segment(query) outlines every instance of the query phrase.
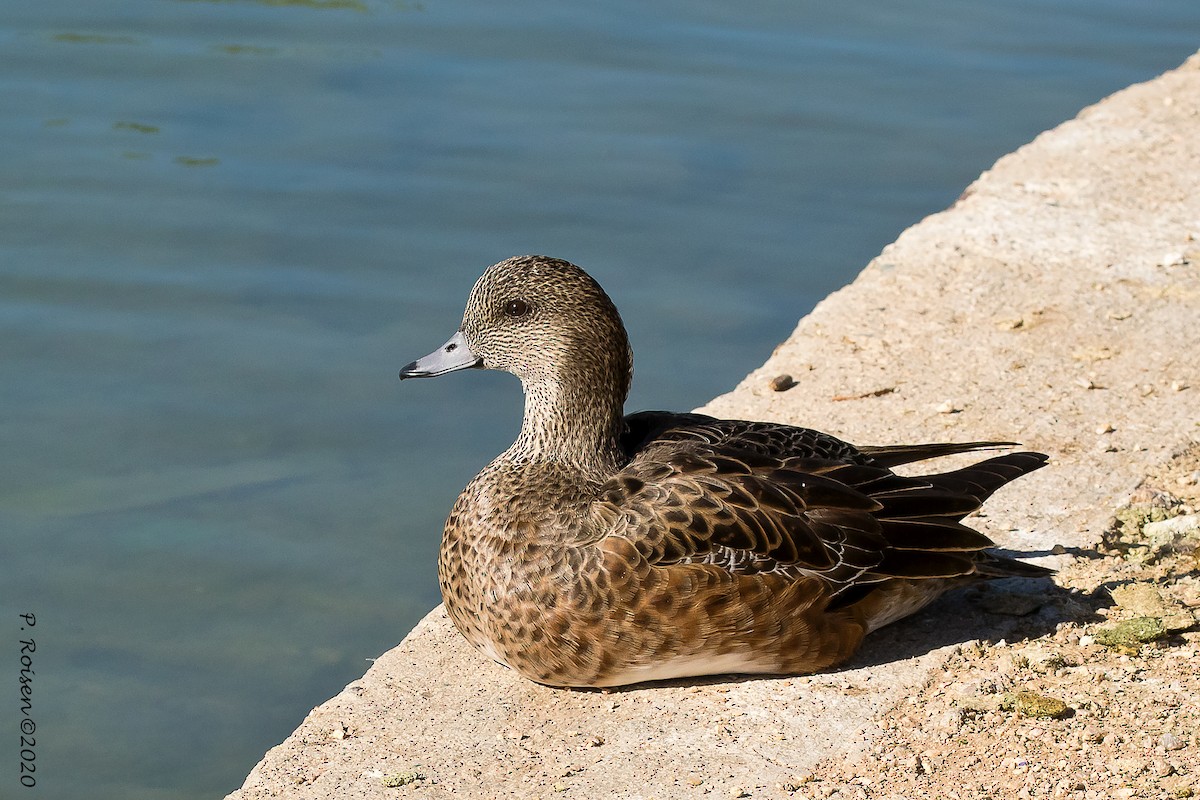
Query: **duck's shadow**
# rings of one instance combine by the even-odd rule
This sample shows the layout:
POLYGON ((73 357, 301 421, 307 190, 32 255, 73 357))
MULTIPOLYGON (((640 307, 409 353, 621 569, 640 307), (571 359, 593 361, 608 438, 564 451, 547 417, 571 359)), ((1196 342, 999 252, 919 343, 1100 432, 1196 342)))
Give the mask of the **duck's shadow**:
MULTIPOLYGON (((854 658, 822 674, 841 673, 919 657, 947 646, 973 641, 1028 640, 1050 635, 1064 622, 1093 622, 1101 619, 1095 610, 1106 604, 1104 597, 1084 594, 1058 586, 1050 578, 1010 578, 977 583, 949 592, 918 613, 869 634, 854 658)), ((703 686, 777 679, 781 676, 733 675, 715 675, 696 678, 639 684, 603 690, 607 692, 635 691, 658 686, 703 686)), ((1076 557, 1090 557, 1091 551, 1070 551, 1076 557)), ((1020 553, 1024 556, 1045 555, 1049 553, 1020 553)))
POLYGON ((841 671, 858 669, 918 657, 941 648, 970 641, 1029 640, 1053 634, 1061 623, 1097 620, 1094 603, 1087 597, 1058 586, 1048 579, 1012 578, 977 584, 947 593, 922 611, 867 636, 857 655, 840 667, 841 671))

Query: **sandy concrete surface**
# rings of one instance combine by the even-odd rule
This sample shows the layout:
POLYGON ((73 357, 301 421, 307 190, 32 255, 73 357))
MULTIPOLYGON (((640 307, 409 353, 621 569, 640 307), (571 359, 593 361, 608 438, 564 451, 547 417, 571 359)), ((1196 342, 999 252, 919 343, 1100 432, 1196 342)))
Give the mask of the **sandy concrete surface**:
MULTIPOLYGON (((1140 482, 1200 438, 1200 53, 1178 69, 1113 95, 1001 160, 968 188, 952 208, 919 222, 870 263, 854 283, 823 301, 760 368, 703 410, 721 416, 782 421, 819 428, 862 444, 995 438, 1015 440, 1052 455, 1051 466, 1001 491, 973 523, 1000 543, 1072 574, 1140 482), (786 373, 797 384, 774 392, 771 380, 786 373)), ((549 689, 529 683, 470 650, 438 607, 360 679, 311 713, 291 737, 270 751, 231 798, 480 798, 873 797, 886 795, 863 769, 836 785, 822 782, 826 775, 848 775, 846 764, 891 765, 925 777, 921 796, 959 796, 961 776, 939 788, 930 760, 887 755, 905 751, 907 732, 896 711, 956 676, 990 668, 981 655, 1007 635, 1031 643, 1068 638, 1083 605, 1045 581, 1012 581, 949 596, 915 617, 872 635, 849 667, 829 674, 782 679, 719 679, 603 693, 549 689)), ((1155 740, 1171 779, 1186 780, 1196 743, 1188 736, 1155 740)), ((1107 796, 1065 779, 1053 784, 1060 796, 1107 796)), ((1088 715, 1084 708, 1077 719, 1056 720, 1066 735, 1088 715)), ((1155 796, 1123 784, 1115 796, 1155 796)), ((1000 746, 983 728, 978 747, 1000 746)), ((974 770, 1021 770, 982 762, 974 770)))

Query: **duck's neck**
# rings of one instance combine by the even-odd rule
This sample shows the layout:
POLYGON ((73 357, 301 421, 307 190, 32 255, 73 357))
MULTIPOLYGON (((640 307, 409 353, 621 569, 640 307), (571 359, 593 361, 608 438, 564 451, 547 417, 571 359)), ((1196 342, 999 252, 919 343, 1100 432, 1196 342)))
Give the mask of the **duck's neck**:
POLYGON ((595 391, 593 387, 573 386, 570 382, 558 379, 524 382, 525 406, 521 432, 506 454, 512 459, 555 463, 572 472, 578 471, 581 478, 602 481, 623 465, 624 459, 619 440, 623 425, 624 391, 595 391))

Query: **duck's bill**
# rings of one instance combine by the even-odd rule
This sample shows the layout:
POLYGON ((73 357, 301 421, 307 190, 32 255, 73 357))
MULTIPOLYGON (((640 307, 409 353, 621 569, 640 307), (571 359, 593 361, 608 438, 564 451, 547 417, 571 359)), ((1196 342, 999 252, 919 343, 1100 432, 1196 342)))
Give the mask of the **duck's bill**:
POLYGON ((406 365, 399 373, 399 379, 433 377, 460 370, 481 367, 482 360, 471 351, 461 331, 454 334, 445 344, 433 352, 406 365))

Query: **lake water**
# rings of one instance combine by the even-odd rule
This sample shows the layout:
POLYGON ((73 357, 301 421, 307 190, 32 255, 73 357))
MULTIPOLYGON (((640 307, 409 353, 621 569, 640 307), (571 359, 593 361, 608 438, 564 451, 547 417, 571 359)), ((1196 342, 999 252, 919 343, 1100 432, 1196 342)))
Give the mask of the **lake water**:
POLYGON ((917 219, 945 207, 993 160, 1112 91, 1176 65, 1200 45, 1200 2, 1086 0, 799 2, 602 3, 339 0, 42 0, 0 8, 0 648, 8 665, 0 796, 107 800, 189 800, 223 795, 314 706, 357 677, 438 601, 434 559, 443 516, 466 479, 510 442, 519 422, 519 384, 508 376, 475 373, 400 386, 397 368, 441 343, 455 330, 467 291, 484 266, 513 254, 538 251, 574 260, 598 276, 624 313, 639 360, 631 407, 692 408, 729 389, 787 336, 798 319, 917 219), (14 741, 19 641, 34 635, 32 719, 36 720, 36 790, 21 790, 14 741), (36 613, 36 627, 21 632, 20 612, 36 613))

